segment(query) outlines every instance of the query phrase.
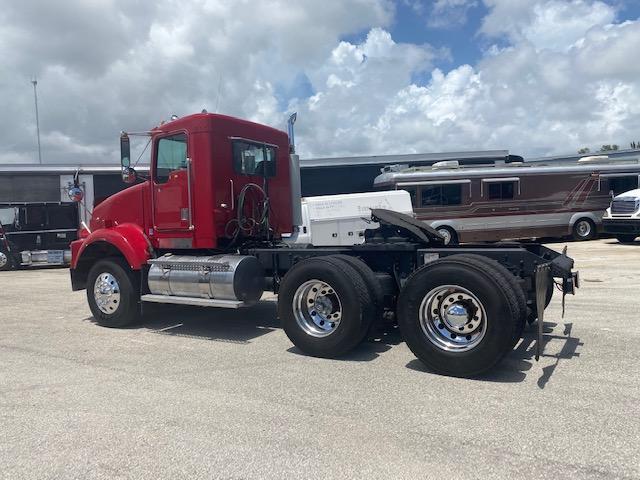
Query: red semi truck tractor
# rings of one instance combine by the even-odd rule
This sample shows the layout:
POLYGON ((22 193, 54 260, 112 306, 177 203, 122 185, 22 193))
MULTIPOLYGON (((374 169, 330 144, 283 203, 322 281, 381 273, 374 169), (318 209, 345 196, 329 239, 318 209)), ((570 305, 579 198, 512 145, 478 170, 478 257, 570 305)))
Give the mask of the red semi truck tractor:
MULTIPOLYGON (((289 123, 289 133, 236 118, 204 112, 172 120, 142 134, 150 137, 152 159, 149 178, 108 198, 94 209, 92 221, 72 245, 71 277, 73 290, 86 289, 90 308, 99 325, 121 328, 139 321, 145 301, 226 308, 247 308, 259 300, 265 290, 278 293, 278 314, 285 333, 298 348, 309 355, 332 358, 344 355, 363 341, 376 321, 397 321, 404 339, 415 355, 436 373, 459 376, 474 376, 495 366, 517 343, 527 321, 541 319, 556 283, 564 294, 574 293, 578 280, 570 257, 537 244, 509 244, 446 246, 438 233, 409 215, 379 208, 361 208, 368 229, 351 231, 352 223, 336 221, 321 228, 335 228, 336 245, 316 245, 301 212, 299 164, 293 143, 293 116, 289 123)), ((130 133, 121 133, 121 158, 123 178, 127 183, 142 179, 130 165, 130 133)), ((344 199, 315 201, 314 206, 331 219, 331 210, 344 199)))

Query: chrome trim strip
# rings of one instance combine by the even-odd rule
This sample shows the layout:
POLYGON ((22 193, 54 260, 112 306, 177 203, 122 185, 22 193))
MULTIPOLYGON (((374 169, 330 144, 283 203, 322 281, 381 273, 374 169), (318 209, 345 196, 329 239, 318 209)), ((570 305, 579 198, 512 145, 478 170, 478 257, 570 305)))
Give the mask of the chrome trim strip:
POLYGON ((452 184, 470 184, 472 180, 466 179, 462 179, 458 180, 454 180, 434 181, 430 181, 408 182, 401 182, 397 183, 397 186, 416 186, 429 185, 452 184))
POLYGON ((216 307, 237 309, 243 307, 250 306, 250 304, 241 301, 210 299, 191 297, 172 296, 168 295, 145 294, 140 297, 143 302, 172 304, 201 306, 208 307, 216 307))
POLYGON ((242 141, 257 145, 261 145, 270 147, 275 148, 279 148, 279 146, 274 144, 272 144, 262 141, 241 137, 231 136, 227 138, 232 141, 242 141))
POLYGON ((29 233, 33 234, 56 233, 60 233, 75 232, 78 230, 76 229, 55 229, 53 230, 23 230, 12 232, 5 232, 5 235, 30 234, 29 233))
POLYGON ((186 157, 187 171, 187 182, 188 192, 187 190, 188 198, 188 214, 189 230, 194 230, 193 218, 192 213, 192 161, 190 157, 186 157))

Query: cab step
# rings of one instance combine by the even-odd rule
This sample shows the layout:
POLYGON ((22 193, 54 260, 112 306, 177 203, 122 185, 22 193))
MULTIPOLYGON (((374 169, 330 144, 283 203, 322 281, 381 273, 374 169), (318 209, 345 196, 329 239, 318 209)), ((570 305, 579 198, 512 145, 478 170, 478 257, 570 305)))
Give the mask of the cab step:
POLYGON ((235 309, 245 307, 252 305, 251 303, 235 300, 208 299, 206 298, 188 297, 167 295, 149 294, 141 295, 141 300, 144 302, 159 303, 210 307, 229 308, 235 309))

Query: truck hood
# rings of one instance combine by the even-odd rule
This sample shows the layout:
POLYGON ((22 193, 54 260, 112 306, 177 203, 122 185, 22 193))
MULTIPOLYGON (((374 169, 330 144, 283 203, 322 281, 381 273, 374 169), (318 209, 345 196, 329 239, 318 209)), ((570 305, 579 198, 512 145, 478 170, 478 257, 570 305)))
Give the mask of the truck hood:
POLYGON ((626 199, 636 199, 640 198, 640 189, 634 189, 615 196, 614 199, 619 199, 623 200, 626 199))

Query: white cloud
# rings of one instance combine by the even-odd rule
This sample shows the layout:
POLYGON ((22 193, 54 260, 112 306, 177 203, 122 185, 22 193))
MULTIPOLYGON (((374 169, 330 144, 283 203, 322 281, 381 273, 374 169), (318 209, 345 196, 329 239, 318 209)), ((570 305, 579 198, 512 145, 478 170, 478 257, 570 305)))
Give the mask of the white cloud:
MULTIPOLYGON (((394 63, 379 57, 376 69, 363 64, 358 66, 358 75, 346 74, 342 67, 328 60, 324 67, 324 78, 332 78, 330 88, 324 88, 317 81, 317 94, 309 101, 296 106, 302 110, 301 124, 310 123, 299 137, 303 150, 313 155, 324 155, 328 147, 335 153, 401 153, 474 149, 508 148, 514 153, 532 155, 569 152, 580 147, 616 143, 624 146, 640 132, 640 64, 632 59, 640 47, 640 21, 611 24, 616 11, 601 2, 573 1, 567 10, 567 2, 548 1, 518 2, 490 0, 491 11, 484 23, 483 32, 495 36, 507 35, 508 43, 502 47, 493 47, 476 66, 462 65, 446 73, 435 69, 426 85, 417 85, 410 81, 417 68, 424 68, 428 61, 426 57, 417 62, 406 61, 403 68, 398 68, 399 59, 409 57, 406 52, 399 50, 393 53, 394 63), (370 79, 379 75, 378 71, 391 72, 397 81, 373 86, 370 79), (334 77, 348 79, 348 84, 336 81, 334 77), (329 124, 337 128, 317 127, 329 124)), ((372 40, 371 36, 361 45, 342 44, 335 49, 331 59, 343 51, 362 52, 372 40)), ((386 44, 391 46, 393 41, 387 37, 386 44)))
POLYGON ((427 25, 431 27, 440 28, 466 24, 468 12, 471 8, 478 6, 479 2, 475 0, 435 0, 431 9, 428 15, 427 25))
POLYGON ((1 154, 0 161, 21 161, 30 154, 36 159, 33 101, 30 79, 37 74, 42 137, 43 157, 47 162, 114 162, 113 149, 120 129, 147 129, 173 113, 184 114, 207 108, 212 112, 217 104, 221 112, 268 123, 282 127, 285 113, 279 110, 276 94, 279 85, 287 86, 300 72, 323 61, 343 36, 390 24, 394 17, 391 0, 327 0, 320 3, 313 0, 289 1, 219 0, 132 2, 121 0, 70 0, 62 4, 32 0, 6 4, 0 12, 0 100, 3 111, 13 121, 0 132, 0 141, 11 146, 13 152, 1 154), (104 149, 71 148, 71 145, 104 145, 104 149), (68 138, 67 150, 55 138, 68 138))
MULTIPOLYGON (((171 0, 138 3, 121 0, 71 0, 60 6, 26 0, 8 5, 0 13, 0 106, 8 121, 0 133, 0 163, 37 159, 30 75, 38 75, 44 161, 55 162, 115 162, 119 129, 144 130, 175 112, 181 115, 207 109, 255 120, 283 128, 287 112, 299 110, 297 143, 303 156, 328 156, 338 154, 373 154, 506 148, 521 155, 571 151, 579 147, 636 140, 640 131, 640 63, 634 60, 640 48, 640 21, 616 23, 616 10, 605 2, 586 0, 483 0, 489 9, 479 35, 496 42, 476 65, 460 65, 448 72, 433 68, 433 60, 447 54, 429 46, 395 42, 388 30, 395 14, 391 0, 260 1, 201 0, 188 3, 171 0), (308 98, 294 87, 301 77, 313 90, 308 98), (346 35, 368 32, 363 41, 341 41, 346 35), (295 92, 300 98, 284 98, 290 105, 283 106, 282 92, 295 92)), ((472 5, 474 1, 438 0, 431 7, 447 12, 472 5)))
POLYGON ((591 28, 609 24, 615 20, 615 8, 601 1, 580 0, 484 0, 485 4, 490 8, 490 12, 483 20, 481 32, 489 36, 506 36, 511 42, 517 44, 526 41, 532 44, 535 48, 565 51, 584 36, 591 28))

